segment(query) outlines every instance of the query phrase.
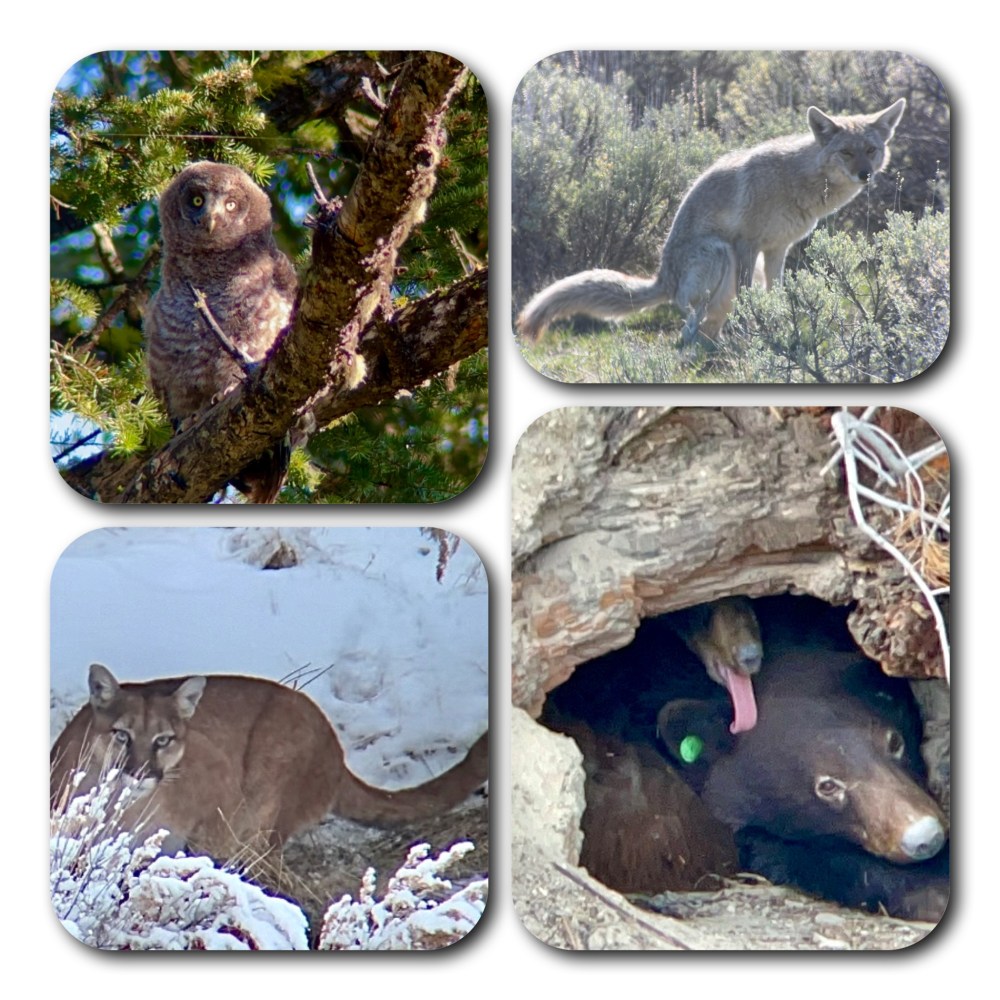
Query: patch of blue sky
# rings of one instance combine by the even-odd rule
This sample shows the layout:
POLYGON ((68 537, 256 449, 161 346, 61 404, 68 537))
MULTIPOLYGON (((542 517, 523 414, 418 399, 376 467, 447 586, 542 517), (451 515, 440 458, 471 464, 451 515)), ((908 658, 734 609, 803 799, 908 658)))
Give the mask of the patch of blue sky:
POLYGON ((60 468, 69 467, 106 449, 113 439, 110 433, 101 431, 96 423, 77 414, 65 411, 55 410, 50 414, 50 443, 52 458, 60 468))
POLYGON ((55 303, 51 311, 52 322, 58 325, 75 318, 84 331, 90 330, 96 322, 95 318, 80 315, 73 304, 69 299, 64 298, 55 303))
POLYGON ((158 67, 162 57, 160 51, 137 52, 111 51, 90 55, 78 61, 63 74, 57 86, 57 90, 67 90, 82 98, 92 96, 112 89, 107 78, 106 65, 122 67, 127 71, 123 95, 134 99, 162 88, 168 83, 158 67))

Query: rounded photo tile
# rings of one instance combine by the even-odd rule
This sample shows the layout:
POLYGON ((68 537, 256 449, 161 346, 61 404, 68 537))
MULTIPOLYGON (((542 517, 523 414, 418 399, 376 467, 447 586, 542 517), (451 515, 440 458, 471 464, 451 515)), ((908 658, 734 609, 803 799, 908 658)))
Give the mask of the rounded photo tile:
POLYGON ((63 928, 83 944, 104 950, 434 950, 459 942, 476 926, 486 905, 489 875, 488 748, 488 592, 484 566, 468 543, 440 529, 142 529, 92 531, 70 544, 54 568, 51 592, 50 880, 53 906, 63 928))
POLYGON ((82 58, 63 75, 52 96, 50 130, 52 455, 63 482, 93 501, 123 503, 431 503, 459 495, 479 476, 487 451, 488 120, 484 90, 465 64, 438 52, 116 52, 82 58))
POLYGON ((513 903, 525 927, 545 944, 568 950, 890 950, 924 940, 944 915, 950 895, 950 466, 944 444, 930 424, 906 409, 804 407, 604 408, 554 410, 531 425, 518 443, 513 466, 512 753, 513 903))
POLYGON ((512 290, 514 327, 527 363, 551 379, 574 383, 894 383, 919 375, 940 355, 950 330, 950 106, 936 73, 916 59, 896 52, 666 52, 575 51, 556 54, 535 65, 519 83, 512 110, 512 290))

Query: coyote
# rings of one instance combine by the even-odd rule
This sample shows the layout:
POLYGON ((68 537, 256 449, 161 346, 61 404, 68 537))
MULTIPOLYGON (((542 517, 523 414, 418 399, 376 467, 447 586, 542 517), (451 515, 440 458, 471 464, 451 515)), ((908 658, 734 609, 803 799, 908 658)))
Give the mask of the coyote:
POLYGON ((774 138, 750 149, 727 153, 698 178, 681 202, 663 248, 659 272, 651 278, 641 278, 606 269, 590 270, 559 280, 534 296, 518 317, 518 330, 526 341, 535 343, 554 320, 579 313, 612 320, 672 300, 687 314, 680 339, 685 346, 698 340, 711 347, 725 320, 739 289, 757 280, 769 289, 781 280, 787 251, 812 231, 819 220, 850 202, 889 161, 889 144, 906 106, 902 97, 883 111, 835 118, 809 106, 806 116, 810 134, 774 138))

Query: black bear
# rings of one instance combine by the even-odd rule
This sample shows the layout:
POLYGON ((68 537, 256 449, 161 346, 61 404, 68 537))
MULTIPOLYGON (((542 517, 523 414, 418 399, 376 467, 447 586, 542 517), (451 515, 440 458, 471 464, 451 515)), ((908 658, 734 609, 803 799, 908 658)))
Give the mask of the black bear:
POLYGON ((624 893, 648 893, 716 887, 718 876, 735 874, 739 869, 739 857, 731 830, 712 815, 688 785, 665 762, 653 746, 630 742, 596 731, 584 723, 549 718, 549 725, 574 739, 584 758, 586 807, 580 822, 583 835, 580 864, 605 885, 624 893))
POLYGON ((750 600, 738 594, 676 612, 666 619, 677 634, 702 662, 709 678, 726 689, 732 702, 733 720, 729 727, 732 734, 747 731, 756 725, 757 711, 752 682, 761 665, 763 652, 760 628, 750 600))
POLYGON ((761 666, 762 650, 760 627, 751 600, 737 595, 642 621, 631 645, 581 664, 567 682, 550 692, 543 717, 582 720, 599 732, 619 736, 630 742, 646 742, 656 747, 655 722, 657 711, 666 700, 683 696, 706 697, 718 686, 725 689, 730 698, 729 725, 733 732, 745 731, 755 725, 757 712, 752 683, 761 666))
POLYGON ((943 913, 949 893, 948 823, 941 809, 924 789, 924 767, 919 753, 920 718, 907 681, 885 677, 877 665, 857 654, 808 645, 781 649, 765 642, 764 663, 755 683, 759 719, 751 730, 734 735, 729 730, 729 707, 725 699, 675 700, 663 705, 657 720, 657 732, 681 771, 714 815, 735 831, 742 868, 838 902, 912 919, 937 920, 943 913))
POLYGON ((580 863, 605 884, 621 892, 655 892, 701 888, 716 884, 712 877, 736 873, 739 859, 731 830, 713 816, 687 784, 665 762, 655 738, 655 714, 666 696, 724 688, 730 698, 726 732, 751 729, 758 719, 752 681, 761 664, 762 650, 759 626, 749 599, 730 597, 645 622, 631 647, 580 667, 571 682, 551 693, 541 719, 550 727, 574 738, 584 758, 586 807, 581 820, 583 839, 580 863), (682 664, 693 687, 677 687, 682 664))

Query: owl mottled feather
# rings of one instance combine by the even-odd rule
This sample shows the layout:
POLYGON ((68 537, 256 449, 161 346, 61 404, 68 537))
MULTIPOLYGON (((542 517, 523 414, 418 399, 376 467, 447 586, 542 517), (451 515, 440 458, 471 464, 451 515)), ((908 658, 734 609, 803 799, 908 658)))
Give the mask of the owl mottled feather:
MULTIPOLYGON (((296 276, 290 261, 277 247, 272 232, 271 204, 266 194, 239 167, 202 161, 183 170, 163 192, 159 204, 163 251, 161 288, 151 300, 145 320, 150 383, 176 424, 181 425, 230 391, 242 379, 242 369, 196 306, 195 288, 203 294, 212 318, 236 348, 253 361, 264 360, 290 321, 296 290, 296 276)), ((288 446, 279 446, 242 470, 232 481, 250 502, 269 503, 276 498, 287 470, 288 446)))

